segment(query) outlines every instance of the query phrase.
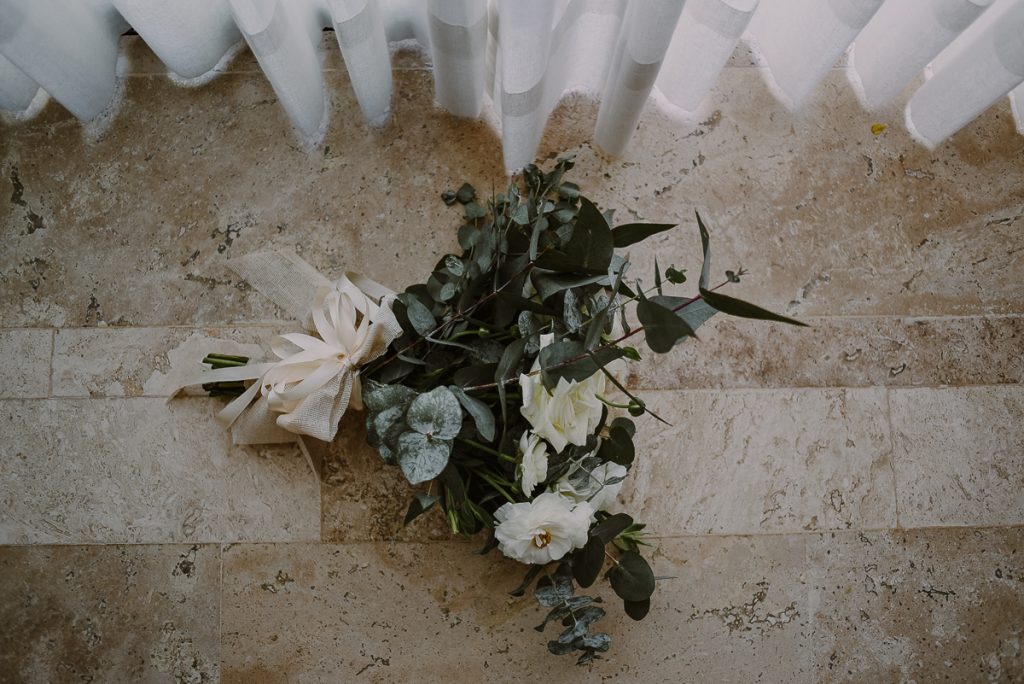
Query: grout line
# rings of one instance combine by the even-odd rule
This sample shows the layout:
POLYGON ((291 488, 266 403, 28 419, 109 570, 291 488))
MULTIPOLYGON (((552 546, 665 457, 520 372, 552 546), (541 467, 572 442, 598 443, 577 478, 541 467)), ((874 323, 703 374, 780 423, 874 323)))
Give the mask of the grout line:
POLYGON ((53 385, 54 369, 55 347, 55 337, 57 333, 57 329, 55 328, 51 330, 50 341, 49 370, 48 385, 47 398, 53 398, 53 385))
MULTIPOLYGON (((999 383, 980 383, 953 385, 921 385, 903 386, 865 385, 861 386, 839 385, 794 386, 790 385, 764 386, 710 387, 695 388, 691 387, 629 387, 630 391, 656 393, 683 393, 704 394, 709 393, 724 394, 746 392, 756 392, 760 393, 798 391, 815 391, 826 392, 883 390, 887 392, 903 392, 919 390, 948 391, 976 389, 1024 389, 1024 381, 999 383)), ((168 399, 169 394, 116 395, 51 395, 47 397, 0 397, 0 402, 13 401, 40 401, 52 399, 66 401, 95 400, 99 401, 114 400, 137 400, 168 399)), ((204 395, 184 395, 178 399, 210 399, 204 395)))
POLYGON ((223 543, 218 546, 219 574, 218 601, 218 630, 217 634, 218 658, 218 672, 222 675, 221 671, 224 662, 223 653, 224 648, 223 639, 223 614, 224 592, 224 545, 223 543))
POLYGON ((897 472, 895 466, 896 451, 895 442, 895 434, 893 426, 891 403, 890 397, 892 390, 891 388, 886 388, 885 393, 887 421, 890 440, 890 468, 892 473, 893 483, 894 508, 895 516, 895 529, 900 530, 899 489, 897 479, 897 472))
MULTIPOLYGON (((0 326, 0 330, 106 330, 115 331, 145 329, 176 329, 197 330, 212 329, 257 328, 296 325, 296 321, 282 320, 280 321, 258 321, 220 322, 205 324, 176 324, 148 323, 128 325, 90 326, 85 325, 74 326, 32 325, 12 326, 0 326)), ((1023 312, 983 313, 957 315, 953 314, 866 314, 808 315, 802 318, 803 321, 823 321, 828 322, 848 320, 852 321, 869 320, 914 322, 919 321, 958 321, 1024 318, 1023 312)))
MULTIPOLYGON (((479 548, 479 540, 453 539, 416 540, 400 539, 361 539, 330 541, 304 540, 272 540, 196 541, 119 542, 115 541, 96 542, 84 541, 69 543, 0 543, 0 548, 46 547, 55 548, 91 546, 130 547, 157 546, 217 546, 223 558, 223 549, 239 545, 330 545, 385 544, 421 545, 434 544, 455 544, 471 548, 479 548)), ((889 527, 844 528, 811 530, 705 533, 666 535, 650 535, 648 539, 659 540, 713 539, 729 538, 746 539, 758 537, 808 537, 832 534, 883 533, 932 532, 947 531, 1024 530, 1023 522, 997 524, 993 523, 954 525, 945 524, 895 528, 889 527)))

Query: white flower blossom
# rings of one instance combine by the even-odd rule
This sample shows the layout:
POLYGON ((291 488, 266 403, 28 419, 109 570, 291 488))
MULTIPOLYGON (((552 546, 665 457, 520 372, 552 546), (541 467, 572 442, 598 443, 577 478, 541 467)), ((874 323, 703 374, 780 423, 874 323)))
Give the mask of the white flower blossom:
POLYGON ((573 501, 578 502, 589 502, 594 510, 604 510, 615 501, 622 486, 621 481, 604 484, 603 483, 625 477, 628 470, 622 465, 610 462, 606 462, 594 468, 588 475, 586 470, 576 465, 554 485, 555 491, 573 501))
POLYGON ((520 474, 522 491, 527 496, 531 496, 535 487, 547 477, 548 464, 547 445, 537 434, 525 431, 520 440, 520 449, 522 453, 522 461, 520 467, 520 474))
MULTIPOLYGON (((583 381, 569 381, 561 377, 552 394, 545 388, 540 375, 523 374, 519 377, 523 395, 521 413, 531 424, 536 434, 548 441, 558 454, 569 444, 584 446, 599 424, 604 405, 597 397, 605 392, 606 377, 599 371, 583 381)), ((542 347, 551 342, 552 336, 547 334, 541 338, 542 347)), ((532 372, 540 369, 539 357, 533 367, 532 372)))
POLYGON ((588 502, 576 503, 554 492, 544 492, 529 503, 506 503, 495 512, 496 527, 495 535, 502 553, 511 558, 527 564, 544 564, 561 558, 574 549, 583 547, 587 541, 594 510, 588 502))

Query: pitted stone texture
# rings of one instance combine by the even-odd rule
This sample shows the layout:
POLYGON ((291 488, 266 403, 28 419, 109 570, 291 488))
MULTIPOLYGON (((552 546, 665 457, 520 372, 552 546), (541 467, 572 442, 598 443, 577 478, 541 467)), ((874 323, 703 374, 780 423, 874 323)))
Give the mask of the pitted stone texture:
POLYGON ((698 330, 699 341, 687 340, 661 356, 644 349, 642 362, 628 364, 628 383, 636 388, 675 389, 765 387, 842 387, 960 385, 1019 383, 1024 381, 1024 357, 1020 352, 1024 339, 1024 316, 982 316, 942 318, 852 317, 803 318, 809 328, 730 317, 719 314, 698 330))
POLYGON ((726 280, 723 271, 743 266, 751 273, 728 293, 792 315, 957 315, 1020 312, 1024 294, 1024 165, 1024 136, 1019 135, 1004 99, 932 153, 914 142, 904 128, 899 104, 875 115, 864 112, 858 104, 842 70, 831 70, 808 105, 795 114, 787 111, 768 90, 758 69, 724 68, 693 125, 675 121, 652 105, 645 108, 638 129, 621 159, 611 159, 596 151, 591 141, 598 108, 592 100, 577 97, 566 100, 550 121, 538 156, 541 160, 567 152, 578 154, 573 179, 598 204, 617 209, 616 221, 680 222, 680 227, 629 248, 635 265, 629 274, 653 285, 653 262, 687 268, 692 289, 701 266, 701 249, 693 210, 700 209, 711 230, 713 284, 726 280), (871 134, 873 123, 890 124, 882 135, 871 134))
POLYGON ((50 360, 53 347, 53 330, 0 330, 0 398, 40 398, 49 396, 50 386, 50 360))
POLYGON ((221 401, 198 398, 174 400, 147 399, 0 401, 0 487, 0 544, 138 543, 261 540, 310 540, 319 538, 319 483, 294 445, 270 447, 229 447, 230 436, 212 419, 221 401))
POLYGON ((947 525, 1022 525, 1024 520, 1024 390, 1019 385, 931 390, 892 390, 890 396, 895 450, 894 454, 900 523, 907 528, 947 525))
POLYGON ((96 326, 215 325, 282 320, 283 314, 226 268, 227 259, 260 249, 292 247, 329 278, 347 269, 359 270, 396 289, 426 278, 438 256, 455 249, 461 212, 440 201, 441 191, 470 179, 483 191, 504 186, 499 141, 484 123, 457 119, 435 107, 431 73, 419 70, 397 70, 391 122, 381 129, 364 122, 344 71, 325 73, 331 93, 330 125, 322 146, 310 151, 297 139, 262 73, 225 73, 200 89, 179 88, 163 76, 127 77, 123 109, 96 143, 84 143, 78 122, 52 102, 31 123, 0 125, 6 150, 0 156, 0 197, 10 197, 17 182, 20 204, 0 203, 0 235, 6 248, 0 253, 0 325, 96 326), (43 222, 34 225, 28 212, 43 222))
MULTIPOLYGON (((208 352, 248 356, 254 361, 277 359, 270 350, 271 338, 287 327, 268 327, 238 328, 78 328, 57 330, 53 362, 53 395, 57 397, 97 397, 166 396, 201 370, 201 361, 208 352)), ((296 323, 290 330, 299 332, 300 326, 296 323)))
POLYGON ((438 505, 405 527, 403 522, 414 492, 399 467, 385 463, 377 451, 368 444, 365 424, 366 414, 349 410, 342 420, 336 440, 330 444, 308 439, 307 445, 315 459, 323 464, 322 500, 322 540, 336 542, 405 540, 416 541, 451 539, 453 535, 438 505))
MULTIPOLYGON (((224 267, 226 258, 268 246, 297 246, 311 263, 330 275, 353 265, 398 289, 426 276, 435 258, 454 247, 459 213, 438 201, 439 191, 469 179, 484 193, 505 183, 499 141, 485 124, 457 119, 435 107, 429 71, 397 70, 392 122, 380 130, 364 123, 343 70, 326 71, 332 115, 324 144, 312 152, 298 142, 262 73, 228 71, 200 89, 182 89, 161 75, 128 77, 123 110, 95 143, 83 143, 80 125, 53 103, 30 123, 1 125, 7 151, 0 154, 0 195, 19 198, 0 207, 2 325, 190 324, 209 325, 276 319, 279 314, 224 267)), ((805 114, 787 113, 765 88, 759 69, 726 68, 708 99, 706 116, 694 127, 684 126, 649 105, 625 157, 614 161, 597 155, 589 144, 598 106, 589 100, 572 97, 552 116, 539 158, 575 151, 579 162, 573 177, 594 200, 619 210, 619 220, 680 220, 680 228, 632 248, 637 274, 650 281, 654 255, 696 274, 701 258, 692 208, 702 205, 712 226, 715 274, 742 264, 751 272, 734 294, 799 315, 870 314, 927 315, 1019 312, 1024 290, 1021 261, 1024 188, 1019 160, 1024 146, 1003 103, 994 107, 932 154, 919 146, 898 125, 896 108, 881 115, 894 124, 878 137, 869 128, 878 118, 860 110, 840 70, 832 71, 805 114)))
POLYGON ((642 395, 650 408, 674 426, 664 426, 647 415, 638 424, 636 446, 637 458, 622 493, 623 508, 657 535, 736 534, 892 527, 896 522, 891 450, 884 389, 848 390, 758 390, 649 392, 642 395))
POLYGON ((656 574, 675 576, 659 584, 649 616, 641 623, 629 620, 604 580, 587 591, 605 597, 608 615, 597 625, 614 636, 610 653, 591 668, 575 667, 575 657, 548 655, 545 645, 562 628, 550 625, 542 635, 533 630, 544 614, 530 595, 516 600, 505 593, 520 582, 525 567, 497 556, 477 557, 471 545, 455 543, 412 544, 236 545, 225 549, 222 662, 223 682, 291 682, 323 679, 332 681, 513 682, 538 680, 586 682, 618 678, 634 681, 809 681, 810 646, 807 639, 804 537, 796 536, 765 539, 729 538, 663 541, 651 557, 656 574))
POLYGON ((811 619, 815 659, 812 679, 819 682, 888 682, 892 681, 1017 682, 1024 679, 1024 528, 989 529, 940 529, 899 532, 830 533, 808 538, 811 619))
POLYGON ((219 549, 214 546, 161 545, 134 546, 0 547, 0 618, 4 626, 0 633, 0 681, 49 684, 80 682, 159 682, 196 684, 219 681, 219 601, 220 566, 219 549))

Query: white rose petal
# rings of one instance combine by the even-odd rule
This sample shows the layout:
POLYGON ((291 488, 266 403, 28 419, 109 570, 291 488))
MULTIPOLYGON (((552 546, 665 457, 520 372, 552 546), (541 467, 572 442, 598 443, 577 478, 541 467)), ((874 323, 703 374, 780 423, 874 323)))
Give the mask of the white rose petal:
POLYGON ((555 484, 555 490, 561 495, 574 502, 589 502, 594 510, 604 510, 615 501, 623 484, 621 481, 603 485, 602 483, 626 476, 627 470, 623 465, 607 462, 595 467, 588 476, 582 468, 575 466, 555 484))
MULTIPOLYGON (((582 381, 568 381, 561 377, 552 394, 543 385, 540 375, 524 374, 520 376, 520 383, 523 393, 523 405, 520 412, 530 423, 535 433, 548 441, 558 454, 569 444, 584 446, 588 437, 597 429, 603 410, 603 404, 597 397, 605 392, 606 380, 604 373, 600 371, 582 381)), ((542 347, 550 342, 551 335, 541 337, 542 347)), ((532 372, 540 369, 539 358, 534 364, 532 372)))
POLYGON ((527 503, 507 503, 496 511, 495 518, 498 523, 495 529, 495 535, 502 553, 511 558, 527 564, 544 564, 561 558, 574 549, 583 547, 587 541, 594 510, 588 502, 576 503, 554 492, 546 492, 527 503))
POLYGON ((522 492, 529 497, 537 485, 546 479, 548 466, 547 445, 537 434, 525 431, 520 440, 520 449, 523 455, 520 470, 522 492))

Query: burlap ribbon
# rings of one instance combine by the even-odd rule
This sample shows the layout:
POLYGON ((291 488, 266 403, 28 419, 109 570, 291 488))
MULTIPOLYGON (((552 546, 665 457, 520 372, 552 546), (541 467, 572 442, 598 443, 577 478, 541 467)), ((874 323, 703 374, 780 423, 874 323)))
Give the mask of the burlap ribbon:
POLYGON ((264 295, 303 322, 310 334, 294 333, 277 336, 271 342, 276 361, 200 372, 180 387, 225 381, 254 381, 216 416, 219 423, 231 429, 234 444, 282 443, 296 441, 299 434, 326 441, 334 440, 340 419, 350 405, 358 410, 362 407, 359 376, 360 367, 380 357, 402 330, 390 309, 395 293, 371 280, 349 272, 333 283, 292 252, 277 251, 249 255, 229 262, 229 266, 264 295))

